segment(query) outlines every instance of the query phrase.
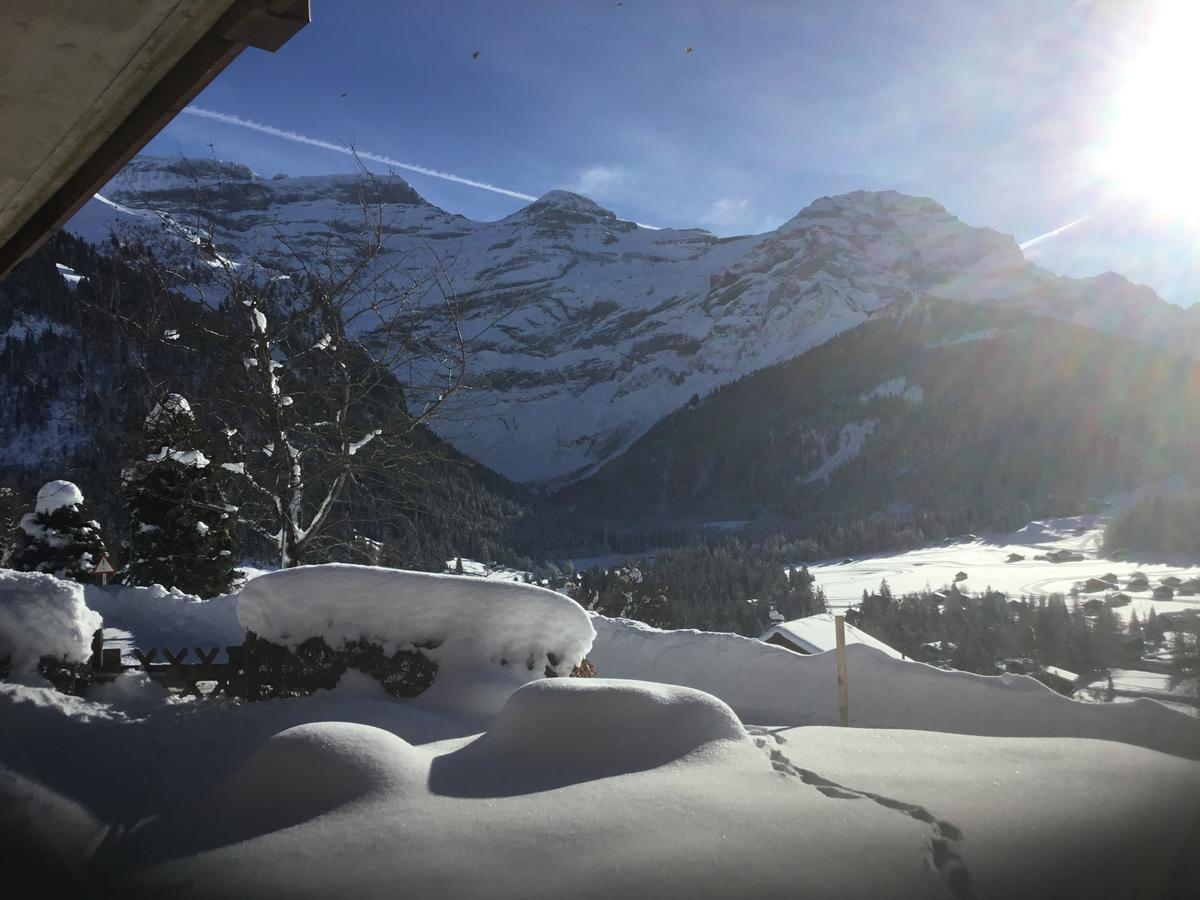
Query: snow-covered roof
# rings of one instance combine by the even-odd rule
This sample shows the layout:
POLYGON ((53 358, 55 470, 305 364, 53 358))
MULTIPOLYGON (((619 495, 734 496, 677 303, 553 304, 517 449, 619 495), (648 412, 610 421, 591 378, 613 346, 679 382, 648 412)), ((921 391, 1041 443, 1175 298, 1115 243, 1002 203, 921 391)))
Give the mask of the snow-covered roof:
POLYGON ((1073 683, 1077 681, 1079 676, 1075 673, 1059 667, 1047 665, 1041 668, 1047 674, 1065 681, 1073 683))
MULTIPOLYGON (((761 636, 759 640, 767 641, 775 634, 780 636, 808 653, 817 653, 836 648, 836 633, 833 613, 821 613, 815 615, 776 624, 761 636)), ((904 658, 898 651, 851 625, 847 622, 844 627, 846 644, 856 643, 869 646, 897 659, 904 658)))

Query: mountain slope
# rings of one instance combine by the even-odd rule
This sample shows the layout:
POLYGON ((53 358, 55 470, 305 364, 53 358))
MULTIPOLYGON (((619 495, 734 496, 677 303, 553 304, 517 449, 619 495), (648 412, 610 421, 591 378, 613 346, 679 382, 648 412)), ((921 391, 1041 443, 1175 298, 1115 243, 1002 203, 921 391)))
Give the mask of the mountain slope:
MULTIPOLYGON (((440 265, 467 311, 466 332, 476 337, 469 373, 474 388, 436 428, 458 448, 514 480, 552 487, 583 477, 621 453, 665 415, 723 384, 791 358, 879 315, 932 296, 1039 312, 1180 350, 1193 346, 1200 324, 1194 316, 1115 276, 1078 280, 1059 278, 1027 262, 1011 237, 965 225, 932 200, 885 192, 861 192, 819 199, 778 229, 763 235, 721 239, 701 229, 653 231, 627 222, 582 196, 557 190, 498 222, 474 222, 433 207, 398 177, 367 184, 367 195, 383 200, 388 259, 414 270, 440 265)), ((301 250, 319 248, 330 234, 362 227, 363 182, 352 175, 263 179, 244 167, 218 161, 137 158, 68 226, 79 235, 98 241, 114 226, 163 247, 162 215, 191 227, 210 219, 220 251, 233 257, 271 260, 277 231, 301 250)))
POLYGON ((908 307, 902 315, 874 319, 789 362, 755 373, 664 419, 624 454, 590 477, 565 489, 556 499, 567 507, 634 521, 678 524, 749 520, 803 533, 841 527, 882 514, 900 523, 954 522, 959 530, 1021 525, 1036 515, 1077 511, 1099 495, 1195 468, 1200 455, 1200 361, 1123 338, 1020 312, 932 300, 908 307))

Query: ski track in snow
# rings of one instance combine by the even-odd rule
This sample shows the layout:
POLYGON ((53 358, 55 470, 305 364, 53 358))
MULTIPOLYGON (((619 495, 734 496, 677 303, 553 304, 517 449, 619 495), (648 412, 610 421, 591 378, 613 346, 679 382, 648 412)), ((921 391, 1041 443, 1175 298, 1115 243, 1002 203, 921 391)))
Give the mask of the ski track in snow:
POLYGON ((745 726, 756 746, 767 755, 774 771, 787 778, 797 778, 829 798, 851 800, 865 799, 885 808, 898 812, 929 827, 930 835, 926 845, 928 865, 937 872, 948 890, 960 900, 975 900, 976 895, 972 886, 970 874, 956 845, 965 840, 962 829, 936 816, 925 807, 842 785, 809 770, 798 767, 786 756, 780 747, 787 742, 786 738, 766 727, 745 726))

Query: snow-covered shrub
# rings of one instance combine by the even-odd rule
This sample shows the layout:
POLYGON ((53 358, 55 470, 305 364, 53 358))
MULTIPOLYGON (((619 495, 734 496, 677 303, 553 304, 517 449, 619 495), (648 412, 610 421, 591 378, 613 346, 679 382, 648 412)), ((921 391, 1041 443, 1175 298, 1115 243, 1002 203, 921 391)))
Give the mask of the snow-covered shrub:
POLYGON ((246 643, 244 652, 253 653, 254 682, 246 688, 247 699, 266 699, 275 697, 308 695, 317 690, 329 690, 338 685, 347 671, 360 672, 376 680, 388 694, 398 697, 413 697, 419 695, 433 683, 439 666, 428 657, 425 647, 402 648, 388 654, 377 642, 351 641, 334 650, 322 637, 313 637, 292 648, 257 639, 246 643))
POLYGON ((493 666, 503 667, 522 683, 546 675, 569 675, 582 661, 595 635, 587 614, 571 599, 543 588, 511 582, 339 564, 284 569, 255 578, 241 591, 237 613, 242 626, 264 640, 295 650, 311 638, 320 638, 335 652, 354 648, 360 642, 377 645, 383 656, 416 649, 438 665, 438 678, 493 666))
POLYGON ((139 458, 123 471, 123 494, 130 518, 130 556, 125 579, 139 585, 161 584, 206 597, 228 592, 234 577, 234 566, 239 555, 235 529, 234 508, 227 503, 222 486, 223 472, 200 449, 203 442, 190 403, 179 394, 167 394, 146 417, 139 458))
POLYGON ((100 534, 100 526, 91 513, 79 488, 72 482, 59 480, 47 483, 38 492, 35 511, 24 515, 17 526, 7 561, 8 566, 19 571, 47 573, 80 581, 92 581, 94 567, 105 552, 105 546, 100 534))
POLYGON ((83 587, 45 574, 0 570, 0 667, 7 667, 10 676, 25 679, 36 673, 43 656, 67 663, 83 663, 90 658, 93 633, 102 626, 101 616, 85 605, 83 587))

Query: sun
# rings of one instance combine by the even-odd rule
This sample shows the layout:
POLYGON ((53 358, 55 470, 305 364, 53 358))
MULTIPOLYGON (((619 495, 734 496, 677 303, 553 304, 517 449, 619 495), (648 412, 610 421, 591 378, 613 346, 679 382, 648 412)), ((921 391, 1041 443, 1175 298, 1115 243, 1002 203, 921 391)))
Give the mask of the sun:
POLYGON ((1177 0, 1160 5, 1146 41, 1127 66, 1110 113, 1110 131, 1099 157, 1099 173, 1119 194, 1164 213, 1193 213, 1200 202, 1200 3, 1195 0, 1177 0))

